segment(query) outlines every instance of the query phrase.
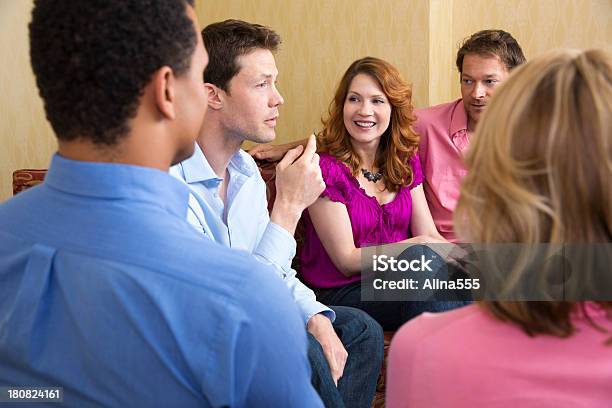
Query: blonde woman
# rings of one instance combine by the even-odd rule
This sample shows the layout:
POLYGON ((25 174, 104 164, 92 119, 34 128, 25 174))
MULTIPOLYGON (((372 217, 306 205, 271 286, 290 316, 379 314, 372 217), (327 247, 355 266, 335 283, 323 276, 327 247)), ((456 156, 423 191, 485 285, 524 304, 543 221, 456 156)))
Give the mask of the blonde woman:
MULTIPOLYGON (((515 71, 498 90, 480 124, 467 159, 469 174, 464 180, 455 218, 458 233, 467 241, 489 243, 546 243, 569 244, 611 243, 612 233, 612 55, 603 51, 554 51, 533 60, 515 71)), ((465 407, 484 406, 507 407, 600 407, 612 405, 612 302, 499 302, 484 302, 441 314, 426 314, 404 325, 393 340, 388 371, 388 407, 465 407)))

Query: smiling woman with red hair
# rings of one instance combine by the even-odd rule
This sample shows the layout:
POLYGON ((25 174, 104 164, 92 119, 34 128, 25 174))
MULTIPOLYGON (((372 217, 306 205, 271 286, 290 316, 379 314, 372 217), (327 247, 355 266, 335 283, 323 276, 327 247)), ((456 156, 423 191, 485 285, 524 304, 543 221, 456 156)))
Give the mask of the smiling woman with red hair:
POLYGON ((329 109, 329 116, 317 138, 320 155, 320 165, 326 188, 320 197, 305 213, 306 238, 301 254, 301 274, 317 290, 318 298, 326 304, 356 307, 366 311, 386 330, 395 330, 404 322, 424 311, 446 310, 465 304, 461 302, 413 302, 361 301, 361 269, 362 247, 393 243, 446 243, 435 228, 422 188, 423 177, 417 153, 419 139, 411 127, 415 120, 411 98, 411 88, 392 64, 377 58, 367 57, 353 62, 342 77, 329 109))
POLYGON ((410 128, 416 119, 413 114, 412 98, 412 88, 402 78, 398 70, 392 64, 377 58, 367 57, 353 62, 344 75, 339 84, 329 110, 329 117, 324 123, 324 128, 317 140, 320 152, 326 153, 347 164, 354 176, 358 177, 362 166, 370 164, 382 174, 381 183, 391 193, 397 192, 401 187, 412 184, 414 176, 410 159, 415 156, 420 137, 410 128), (385 117, 374 126, 365 128, 352 123, 352 119, 368 119, 368 112, 363 111, 345 121, 345 110, 363 108, 357 104, 363 103, 354 89, 358 84, 352 81, 357 77, 359 85, 376 87, 380 98, 372 101, 372 112, 378 112, 377 106, 384 106, 385 116, 390 109, 390 118, 385 117), (364 156, 361 149, 352 138, 352 134, 373 134, 375 138, 380 138, 372 163, 362 163, 364 156))

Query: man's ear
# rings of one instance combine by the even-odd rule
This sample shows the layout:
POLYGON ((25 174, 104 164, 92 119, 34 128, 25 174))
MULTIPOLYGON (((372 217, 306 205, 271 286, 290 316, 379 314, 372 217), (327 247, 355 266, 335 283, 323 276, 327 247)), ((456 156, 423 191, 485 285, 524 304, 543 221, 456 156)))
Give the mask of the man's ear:
POLYGON ((175 79, 174 74, 171 68, 167 66, 164 66, 155 72, 153 77, 153 81, 156 107, 165 118, 173 120, 175 119, 175 79))
POLYGON ((208 97, 208 107, 214 110, 218 110, 222 108, 224 104, 224 100, 226 96, 226 92, 215 85, 210 83, 205 83, 204 85, 206 89, 208 97))

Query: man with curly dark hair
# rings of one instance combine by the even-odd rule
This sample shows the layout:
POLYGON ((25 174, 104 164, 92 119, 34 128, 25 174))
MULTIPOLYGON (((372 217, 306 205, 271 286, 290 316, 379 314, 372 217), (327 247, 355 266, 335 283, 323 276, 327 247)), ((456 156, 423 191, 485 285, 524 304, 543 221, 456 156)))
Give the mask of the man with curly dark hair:
POLYGON ((200 36, 192 0, 35 0, 30 27, 30 44, 32 65, 48 119, 58 138, 58 151, 52 159, 45 182, 0 205, 0 367, 0 384, 28 388, 32 396, 32 387, 63 387, 43 394, 51 402, 61 400, 69 406, 200 406, 322 406, 311 384, 303 325, 294 302, 271 268, 255 261, 250 255, 227 249, 201 237, 185 220, 190 189, 167 173, 169 166, 190 156, 203 121, 207 97, 202 77, 208 58, 200 36))

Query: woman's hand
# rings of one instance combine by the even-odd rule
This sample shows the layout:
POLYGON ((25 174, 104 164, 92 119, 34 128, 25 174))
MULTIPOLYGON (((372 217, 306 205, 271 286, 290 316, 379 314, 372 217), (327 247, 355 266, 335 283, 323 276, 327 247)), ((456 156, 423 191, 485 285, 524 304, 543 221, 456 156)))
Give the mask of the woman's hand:
POLYGON ((466 251, 457 245, 450 242, 440 236, 419 235, 399 242, 401 243, 425 245, 437 253, 447 262, 462 258, 467 255, 466 251))
POLYGON ((451 243, 447 240, 439 236, 437 237, 426 235, 418 235, 420 236, 412 237, 412 238, 401 241, 401 243, 425 244, 431 243, 432 244, 449 244, 451 243))
POLYGON ((260 144, 255 146, 247 152, 256 159, 261 160, 273 161, 277 161, 281 160, 288 151, 296 147, 301 145, 305 147, 308 141, 308 138, 284 144, 275 145, 269 144, 260 144))

